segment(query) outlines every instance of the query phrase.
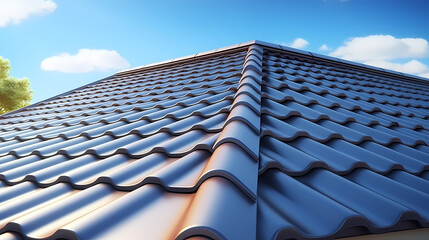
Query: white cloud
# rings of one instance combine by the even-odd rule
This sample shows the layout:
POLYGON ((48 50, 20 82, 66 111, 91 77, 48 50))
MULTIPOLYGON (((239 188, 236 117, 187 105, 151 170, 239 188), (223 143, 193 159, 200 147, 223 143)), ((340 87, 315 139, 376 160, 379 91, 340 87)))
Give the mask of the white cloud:
POLYGON ((41 63, 41 69, 47 71, 56 71, 70 73, 82 73, 94 71, 105 71, 121 69, 129 67, 130 65, 125 58, 122 57, 118 52, 110 50, 96 49, 80 49, 76 55, 71 55, 68 53, 64 53, 44 59, 41 63))
POLYGON ((325 51, 332 50, 325 44, 324 44, 320 46, 319 49, 321 51, 325 51))
POLYGON ((429 44, 425 39, 419 38, 396 38, 390 35, 371 35, 369 36, 352 38, 345 42, 344 45, 336 49, 336 50, 330 54, 335 57, 338 57, 354 61, 388 60, 403 58, 417 58, 429 56, 429 44))
POLYGON ((373 61, 365 62, 366 64, 379 67, 407 73, 416 75, 423 74, 427 72, 429 72, 429 68, 427 66, 420 62, 416 60, 411 60, 403 64, 399 63, 395 63, 387 61, 373 61))
POLYGON ((330 55, 332 56, 360 62, 370 65, 425 77, 429 77, 429 67, 421 62, 416 60, 416 58, 424 58, 429 56, 429 45, 427 40, 420 38, 396 38, 390 35, 372 35, 364 37, 357 37, 349 39, 341 46, 333 51, 330 55), (397 59, 406 59, 407 63, 396 63, 397 59))
POLYGON ((4 27, 11 23, 15 24, 19 24, 23 20, 27 18, 31 15, 43 15, 48 14, 54 11, 57 7, 56 3, 51 0, 0 0, 0 27, 4 27))
POLYGON ((429 80, 429 72, 428 73, 424 73, 418 75, 425 78, 428 78, 429 80))
POLYGON ((289 47, 301 49, 306 47, 307 45, 308 47, 309 42, 304 39, 300 38, 296 38, 290 45, 288 45, 289 47))

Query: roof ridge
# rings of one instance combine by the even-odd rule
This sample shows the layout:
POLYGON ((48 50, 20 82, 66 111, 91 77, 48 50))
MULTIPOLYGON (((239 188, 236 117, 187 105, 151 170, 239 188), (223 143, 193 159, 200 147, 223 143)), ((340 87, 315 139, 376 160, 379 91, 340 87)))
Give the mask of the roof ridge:
POLYGON ((251 45, 247 51, 243 66, 242 74, 237 91, 234 97, 234 100, 230 108, 230 112, 227 118, 218 138, 213 146, 213 155, 226 151, 219 148, 226 144, 233 144, 238 146, 241 152, 248 156, 249 165, 254 171, 254 175, 245 179, 237 177, 241 183, 238 187, 242 189, 254 202, 257 194, 256 186, 258 175, 257 171, 259 158, 260 132, 261 97, 262 71, 262 63, 263 49, 259 46, 255 45, 251 45), (247 119, 243 118, 243 114, 249 117, 247 119))

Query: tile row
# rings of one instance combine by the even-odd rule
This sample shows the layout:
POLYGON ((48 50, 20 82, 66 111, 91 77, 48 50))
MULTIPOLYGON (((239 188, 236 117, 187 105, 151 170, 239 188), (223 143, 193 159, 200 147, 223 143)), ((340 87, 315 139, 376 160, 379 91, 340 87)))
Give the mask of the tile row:
POLYGON ((427 88, 429 84, 420 81, 416 82, 411 79, 407 79, 407 81, 403 81, 402 77, 387 77, 378 73, 367 71, 371 69, 359 70, 352 68, 342 67, 332 63, 320 62, 306 58, 296 57, 267 51, 263 59, 267 62, 264 65, 268 66, 283 67, 283 71, 292 71, 292 69, 303 69, 300 72, 307 76, 313 76, 316 78, 328 79, 334 81, 340 81, 357 85, 375 86, 386 89, 395 88, 399 91, 409 92, 416 91, 421 94, 428 95, 422 88, 427 88), (323 73, 318 75, 308 73, 323 73))
POLYGON ((138 91, 128 96, 126 94, 120 95, 117 98, 112 96, 99 99, 95 98, 89 98, 85 100, 81 100, 75 101, 71 104, 67 104, 55 105, 51 107, 33 111, 13 114, 10 114, 11 121, 19 117, 33 117, 39 115, 53 114, 57 113, 75 111, 80 111, 88 109, 98 109, 113 106, 127 105, 135 103, 148 103, 168 99, 179 98, 183 96, 189 96, 200 95, 204 93, 209 93, 218 92, 233 86, 238 82, 239 78, 234 77, 228 80, 213 81, 209 84, 192 88, 182 87, 179 89, 163 89, 159 93, 141 92, 138 91))
POLYGON ((130 79, 130 77, 122 81, 120 76, 115 75, 110 78, 101 81, 81 89, 76 90, 69 94, 58 98, 54 100, 45 102, 42 104, 49 104, 58 101, 71 101, 88 95, 88 93, 97 95, 103 93, 114 91, 121 91, 125 92, 138 87, 149 90, 154 89, 158 89, 162 86, 171 86, 182 85, 187 83, 192 84, 192 83, 205 82, 213 76, 217 76, 216 79, 224 79, 225 73, 239 71, 243 62, 243 55, 237 55, 234 61, 226 61, 225 63, 217 61, 212 67, 217 67, 213 70, 205 71, 209 69, 204 68, 197 72, 193 71, 186 74, 181 73, 180 77, 173 74, 166 75, 161 78, 153 75, 148 72, 139 73, 139 78, 134 77, 130 79), (204 74, 200 73, 204 70, 204 74))
POLYGON ((109 157, 101 159, 92 154, 86 154, 73 158, 60 154, 45 158, 34 155, 20 158, 13 156, 0 157, 0 178, 6 185, 14 185, 18 188, 30 182, 40 187, 49 187, 61 183, 67 183, 75 189, 85 189, 101 183, 108 184, 118 190, 123 191, 131 191, 147 184, 159 184, 169 191, 176 192, 193 192, 207 179, 211 177, 224 177, 232 182, 252 199, 256 199, 256 180, 250 176, 246 176, 246 172, 240 170, 257 169, 258 164, 249 155, 232 143, 224 143, 212 151, 197 149, 180 157, 172 157, 162 153, 152 153, 140 158, 131 158, 124 154, 115 154, 109 157))
POLYGON ((429 181, 425 179, 407 173, 400 170, 393 171, 386 176, 381 175, 366 169, 356 169, 343 177, 324 169, 314 169, 302 176, 293 177, 274 169, 261 174, 258 184, 258 210, 257 239, 329 239, 355 235, 381 233, 398 230, 421 227, 429 227, 429 211, 427 207, 429 203, 429 181))
MULTIPOLYGON (((229 110, 230 102, 226 101, 221 104, 214 104, 218 109, 201 109, 198 115, 196 111, 191 113, 185 112, 189 109, 180 109, 161 118, 152 119, 145 117, 149 115, 139 114, 140 112, 131 111, 121 116, 116 116, 116 120, 102 115, 101 114, 96 122, 94 118, 90 121, 85 121, 90 118, 75 119, 74 121, 68 121, 62 122, 58 120, 57 125, 49 125, 45 124, 44 127, 36 128, 37 125, 31 125, 31 127, 13 131, 4 132, 0 138, 4 144, 12 140, 25 141, 37 138, 43 140, 47 140, 59 137, 69 139, 84 135, 90 139, 103 135, 110 135, 116 138, 132 133, 145 137, 158 132, 167 132, 176 135, 195 129, 205 130, 207 132, 215 132, 221 130, 223 121, 224 121, 229 110), (79 124, 71 124, 74 122, 79 124)), ((150 115, 155 116, 154 112, 150 115)), ((162 110, 157 111, 162 113, 162 110)))
POLYGON ((333 139, 324 143, 319 142, 307 137, 299 137, 289 142, 284 142, 276 138, 270 136, 266 136, 261 139, 260 161, 259 172, 263 172, 273 168, 278 169, 292 176, 304 175, 313 168, 323 168, 339 174, 346 174, 358 168, 366 168, 381 174, 386 174, 396 169, 400 169, 413 174, 420 174, 425 171, 429 170, 429 147, 421 145, 417 147, 411 147, 398 143, 394 143, 387 147, 372 141, 364 141, 358 145, 339 139, 333 139))
POLYGON ((429 135, 407 128, 399 126, 387 127, 379 125, 367 126, 361 123, 353 122, 340 123, 325 119, 322 119, 316 122, 311 121, 299 116, 292 116, 286 119, 281 119, 265 114, 261 116, 262 125, 262 136, 268 135, 273 136, 283 141, 292 141, 299 137, 307 137, 322 143, 327 142, 333 139, 340 139, 353 144, 359 144, 365 141, 369 141, 377 143, 384 146, 389 146, 394 143, 400 143, 412 147, 419 145, 429 145, 429 135))
POLYGON ((101 183, 83 190, 76 190, 66 183, 59 183, 49 187, 41 189, 30 182, 23 183, 20 189, 16 186, 0 188, 3 193, 0 198, 0 210, 2 217, 0 224, 0 234, 16 237, 16 234, 26 238, 37 239, 102 239, 139 238, 143 236, 152 239, 185 239, 192 236, 201 235, 217 239, 255 238, 256 212, 256 203, 243 194, 233 183, 221 177, 212 177, 203 182, 197 191, 193 194, 168 192, 157 184, 148 184, 130 192, 118 192, 109 185, 101 183), (224 213, 214 218, 210 216, 219 212, 224 213))
POLYGON ((145 120, 153 121, 165 117, 170 116, 178 119, 188 115, 197 114, 207 115, 225 107, 230 104, 236 89, 230 88, 219 89, 220 93, 211 92, 207 92, 194 96, 188 94, 177 98, 171 98, 159 101, 119 105, 113 104, 109 107, 101 108, 96 108, 84 111, 77 109, 72 111, 35 116, 24 117, 14 121, 5 119, 4 124, 0 128, 4 132, 14 130, 22 130, 30 128, 40 129, 46 126, 65 125, 73 125, 86 122, 95 122, 104 120, 107 124, 121 119, 128 122, 147 119, 145 120), (188 113, 192 110, 196 110, 200 106, 199 113, 188 113))

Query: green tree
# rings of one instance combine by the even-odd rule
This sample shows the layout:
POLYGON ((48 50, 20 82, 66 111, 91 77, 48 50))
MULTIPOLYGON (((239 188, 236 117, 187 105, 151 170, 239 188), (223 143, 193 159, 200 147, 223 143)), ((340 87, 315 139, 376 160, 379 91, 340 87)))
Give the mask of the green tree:
POLYGON ((10 76, 9 74, 10 68, 9 60, 3 59, 0 55, 0 114, 3 114, 25 106, 29 105, 32 98, 33 91, 31 90, 29 82, 27 78, 18 79, 10 76))

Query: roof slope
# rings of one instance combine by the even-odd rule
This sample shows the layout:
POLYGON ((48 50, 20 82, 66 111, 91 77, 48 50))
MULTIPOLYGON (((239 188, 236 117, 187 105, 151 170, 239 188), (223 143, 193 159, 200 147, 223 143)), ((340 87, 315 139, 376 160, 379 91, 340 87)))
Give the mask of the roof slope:
POLYGON ((197 237, 220 239, 320 239, 395 231, 429 226, 429 83, 424 79, 257 41, 121 72, 104 79, 0 117, 0 239, 117 239, 122 238, 167 239, 197 237))

